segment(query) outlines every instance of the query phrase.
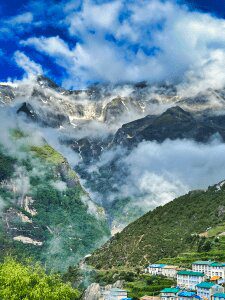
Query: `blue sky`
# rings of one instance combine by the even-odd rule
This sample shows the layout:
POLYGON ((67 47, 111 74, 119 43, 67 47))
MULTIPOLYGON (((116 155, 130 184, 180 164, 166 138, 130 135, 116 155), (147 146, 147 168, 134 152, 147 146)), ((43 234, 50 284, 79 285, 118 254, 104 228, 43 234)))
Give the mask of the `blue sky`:
POLYGON ((224 78, 221 72, 224 66, 224 59, 225 39, 224 35, 225 1, 219 0, 198 0, 180 1, 148 0, 116 0, 112 1, 96 0, 73 1, 69 0, 60 1, 52 0, 8 0, 0 3, 0 81, 14 80, 41 73, 50 77, 60 84, 68 88, 78 88, 94 82, 124 82, 148 80, 153 82, 162 81, 178 81, 182 78, 189 81, 197 80, 203 85, 210 84, 223 83, 224 78))

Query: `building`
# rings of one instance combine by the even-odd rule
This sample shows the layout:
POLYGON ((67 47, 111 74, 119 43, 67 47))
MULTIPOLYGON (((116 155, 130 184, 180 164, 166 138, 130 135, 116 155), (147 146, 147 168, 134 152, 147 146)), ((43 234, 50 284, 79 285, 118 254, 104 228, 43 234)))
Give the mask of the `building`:
POLYGON ((225 279, 225 263, 222 263, 215 262, 211 263, 211 274, 212 278, 214 276, 219 276, 223 279, 225 279))
POLYGON ((175 300, 177 299, 177 295, 180 290, 180 288, 165 288, 160 292, 160 296, 161 300, 175 300))
POLYGON ((221 263, 210 261, 197 261, 192 264, 192 270, 196 272, 201 272, 205 274, 206 276, 210 278, 211 277, 218 276, 223 279, 225 280, 225 263, 221 263))
POLYGON ((163 267, 162 270, 162 275, 170 278, 176 278, 179 267, 177 266, 169 265, 167 265, 163 267))
POLYGON ((196 293, 196 292, 187 291, 183 290, 182 292, 178 293, 178 300, 200 300, 200 298, 196 293))
POLYGON ((211 264, 214 262, 210 261, 196 261, 192 263, 192 270, 196 272, 200 272, 204 273, 207 277, 211 277, 211 264))
POLYGON ((163 264, 152 264, 148 266, 148 272, 152 275, 162 275, 162 269, 167 265, 163 264))
POLYGON ((111 290, 104 292, 103 293, 103 299, 106 300, 121 300, 125 298, 126 300, 127 296, 127 291, 126 291, 122 289, 116 288, 112 288, 111 290))
POLYGON ((196 285, 197 292, 197 295, 201 297, 201 298, 208 299, 210 300, 213 294, 218 293, 222 293, 224 292, 224 288, 221 286, 212 282, 202 282, 196 285))
POLYGON ((201 272, 197 272, 189 270, 184 270, 182 271, 178 271, 177 276, 177 285, 182 288, 190 289, 191 290, 195 290, 195 286, 205 280, 206 278, 205 274, 201 272))
POLYGON ((225 300, 225 293, 216 293, 212 296, 212 300, 225 300))

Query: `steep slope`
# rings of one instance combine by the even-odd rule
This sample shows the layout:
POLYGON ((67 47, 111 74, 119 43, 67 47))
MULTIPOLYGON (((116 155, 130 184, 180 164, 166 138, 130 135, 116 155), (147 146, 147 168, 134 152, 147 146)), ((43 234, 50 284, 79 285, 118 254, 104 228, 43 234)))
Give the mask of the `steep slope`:
POLYGON ((64 157, 50 146, 39 136, 37 131, 25 132, 18 129, 11 129, 4 132, 5 140, 1 139, 0 152, 0 247, 1 257, 11 252, 19 257, 32 257, 45 263, 47 267, 57 270, 65 269, 70 265, 76 263, 108 238, 109 232, 103 209, 93 203, 89 195, 82 187, 76 173, 72 170, 64 157))
POLYGON ((210 227, 215 227, 225 221, 225 185, 221 182, 220 184, 209 188, 205 191, 194 191, 176 199, 164 206, 160 206, 126 227, 123 231, 115 236, 101 248, 95 252, 88 260, 89 263, 97 268, 108 268, 122 266, 143 266, 150 261, 154 262, 166 257, 173 257, 182 252, 199 248, 199 244, 206 242, 201 233, 206 231, 210 227))

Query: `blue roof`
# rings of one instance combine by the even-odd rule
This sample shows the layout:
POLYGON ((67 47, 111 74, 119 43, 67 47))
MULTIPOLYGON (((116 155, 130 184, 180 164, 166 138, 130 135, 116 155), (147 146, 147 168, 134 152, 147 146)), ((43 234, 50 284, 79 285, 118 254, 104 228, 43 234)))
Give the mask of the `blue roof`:
POLYGON ((209 289, 214 286, 215 286, 215 283, 209 282, 202 282, 196 285, 199 289, 200 288, 209 289))
POLYGON ((225 298, 225 293, 215 293, 213 296, 215 297, 224 298, 225 298))
POLYGON ((165 289, 161 290, 161 293, 175 293, 175 294, 180 291, 180 288, 178 287, 174 288, 163 288, 165 289))
POLYGON ((149 266, 149 267, 154 268, 163 268, 167 265, 165 264, 152 264, 150 265, 149 266))
POLYGON ((225 267, 225 263, 213 262, 211 265, 211 266, 216 267, 225 267))
POLYGON ((132 298, 122 298, 124 299, 120 299, 123 300, 132 300, 132 298))
POLYGON ((188 291, 183 291, 179 293, 178 296, 185 297, 194 297, 198 295, 194 292, 188 291))

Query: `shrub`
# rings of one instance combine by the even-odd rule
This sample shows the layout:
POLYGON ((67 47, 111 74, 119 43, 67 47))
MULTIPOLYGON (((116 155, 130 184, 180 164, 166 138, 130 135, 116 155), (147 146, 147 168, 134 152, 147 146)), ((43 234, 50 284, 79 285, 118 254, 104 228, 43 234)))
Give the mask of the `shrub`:
POLYGON ((63 283, 58 275, 46 275, 43 269, 40 265, 24 265, 11 258, 7 258, 4 263, 0 265, 0 298, 3 300, 14 300, 19 299, 40 300, 38 299, 47 300, 72 300, 79 299, 79 292, 71 287, 71 285, 67 283, 63 283))

